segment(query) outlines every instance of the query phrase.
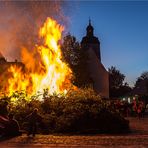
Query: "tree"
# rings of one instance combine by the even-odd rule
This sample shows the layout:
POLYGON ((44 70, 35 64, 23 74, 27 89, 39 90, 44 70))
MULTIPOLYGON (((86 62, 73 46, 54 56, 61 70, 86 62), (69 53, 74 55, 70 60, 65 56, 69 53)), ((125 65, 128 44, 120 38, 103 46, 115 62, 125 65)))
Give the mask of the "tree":
POLYGON ((115 68, 117 67, 111 66, 112 67, 108 69, 109 75, 109 83, 111 88, 118 88, 123 85, 123 82, 125 78, 125 75, 120 72, 120 71, 115 68))
POLYGON ((77 41, 75 37, 69 34, 67 35, 63 38, 63 42, 61 47, 63 55, 63 59, 70 67, 72 71, 74 76, 73 79, 73 84, 79 87, 84 87, 90 83, 89 77, 88 76, 88 72, 85 66, 86 66, 86 58, 87 58, 81 49, 80 43, 77 41))
POLYGON ((127 83, 124 83, 125 75, 121 73, 118 69, 115 68, 117 67, 111 66, 112 67, 108 69, 109 75, 109 87, 110 97, 117 97, 122 96, 129 92, 130 90, 131 92, 131 89, 127 83))
POLYGON ((138 85, 136 84, 140 81, 147 81, 148 79, 148 71, 143 72, 140 76, 141 77, 138 77, 135 85, 138 85))
POLYGON ((141 77, 138 77, 136 82, 134 88, 138 89, 145 90, 145 93, 148 94, 148 71, 143 72, 140 76, 141 77))
POLYGON ((68 63, 70 67, 74 67, 73 66, 78 64, 79 62, 79 61, 80 45, 78 41, 77 42, 75 37, 70 35, 69 33, 68 35, 67 35, 63 38, 63 42, 62 47, 61 45, 63 56, 65 62, 66 60, 66 63, 68 63))

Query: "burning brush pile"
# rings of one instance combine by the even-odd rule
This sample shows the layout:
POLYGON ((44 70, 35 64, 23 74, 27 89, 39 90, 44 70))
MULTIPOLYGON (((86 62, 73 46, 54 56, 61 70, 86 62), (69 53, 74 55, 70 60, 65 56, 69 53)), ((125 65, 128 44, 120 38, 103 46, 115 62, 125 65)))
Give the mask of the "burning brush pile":
POLYGON ((4 115, 4 107, 6 111, 6 100, 7 102, 7 108, 9 112, 15 114, 15 117, 19 122, 21 129, 25 129, 25 123, 24 119, 34 108, 38 108, 39 112, 42 117, 42 125, 40 125, 40 133, 64 132, 89 133, 117 133, 126 132, 129 130, 129 126, 128 122, 121 116, 119 112, 114 109, 111 105, 109 101, 105 102, 91 89, 79 89, 74 86, 71 82, 72 78, 72 72, 68 65, 62 61, 62 53, 60 47, 60 42, 64 28, 64 27, 60 25, 54 20, 48 17, 45 22, 39 31, 39 43, 34 46, 32 52, 26 48, 22 48, 21 53, 21 59, 25 66, 11 65, 8 69, 8 77, 7 81, 4 85, 2 91, 6 92, 4 97, 0 101, 0 115, 4 115))
POLYGON ((61 60, 62 58, 62 53, 60 47, 60 43, 62 35, 62 31, 64 30, 64 27, 60 25, 54 20, 53 19, 48 17, 42 27, 40 28, 39 33, 39 44, 34 45, 32 52, 30 52, 30 50, 26 48, 22 48, 21 53, 21 59, 25 66, 25 68, 21 66, 13 65, 8 69, 9 75, 8 81, 4 87, 5 88, 4 92, 7 92, 7 95, 11 96, 14 92, 18 91, 22 91, 26 92, 29 96, 34 95, 38 93, 43 95, 43 90, 48 89, 48 91, 49 95, 56 94, 65 94, 71 89, 75 89, 76 87, 72 85, 71 80, 72 76, 72 72, 68 65, 61 60))

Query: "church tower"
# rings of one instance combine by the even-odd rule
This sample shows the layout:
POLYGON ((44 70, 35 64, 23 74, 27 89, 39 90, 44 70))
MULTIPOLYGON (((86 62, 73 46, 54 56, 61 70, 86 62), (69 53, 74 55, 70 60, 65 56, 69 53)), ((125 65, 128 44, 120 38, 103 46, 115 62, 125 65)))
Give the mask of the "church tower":
POLYGON ((88 78, 86 79, 91 80, 91 81, 93 88, 100 96, 104 98, 108 98, 109 96, 109 76, 107 71, 101 61, 100 46, 100 42, 97 37, 94 36, 94 29, 92 25, 91 26, 91 22, 89 19, 89 23, 86 29, 86 36, 82 38, 81 45, 82 53, 86 55, 87 58, 85 62, 85 70, 88 74, 88 78))
POLYGON ((83 38, 81 43, 82 49, 87 49, 85 50, 89 49, 93 50, 101 63, 100 45, 100 42, 97 37, 94 36, 94 29, 92 25, 91 26, 91 21, 89 18, 89 24, 86 29, 86 36, 84 37, 83 38))

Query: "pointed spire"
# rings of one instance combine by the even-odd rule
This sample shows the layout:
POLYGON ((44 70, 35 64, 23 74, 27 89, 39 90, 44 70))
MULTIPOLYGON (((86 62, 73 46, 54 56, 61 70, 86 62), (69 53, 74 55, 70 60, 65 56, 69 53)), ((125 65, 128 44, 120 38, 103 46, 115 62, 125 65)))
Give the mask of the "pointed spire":
POLYGON ((86 29, 87 33, 87 36, 93 36, 93 31, 94 29, 92 25, 91 24, 91 20, 89 16, 89 24, 86 29))
POLYGON ((91 20, 89 16, 89 24, 91 27, 91 20))

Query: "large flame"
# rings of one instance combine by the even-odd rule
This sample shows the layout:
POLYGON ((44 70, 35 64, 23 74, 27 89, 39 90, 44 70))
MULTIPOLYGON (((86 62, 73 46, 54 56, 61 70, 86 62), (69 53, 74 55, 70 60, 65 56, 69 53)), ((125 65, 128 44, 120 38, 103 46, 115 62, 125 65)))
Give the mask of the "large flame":
POLYGON ((46 22, 44 24, 40 29, 39 31, 39 35, 40 39, 43 44, 44 45, 35 45, 35 46, 31 53, 28 49, 24 48, 22 50, 22 61, 25 65, 25 68, 21 66, 12 65, 9 69, 11 76, 8 81, 8 91, 10 95, 15 91, 19 91, 23 90, 27 92, 27 93, 31 95, 36 93, 39 92, 43 92, 44 89, 48 89, 49 94, 57 93, 57 94, 61 93, 65 93, 71 86, 70 80, 71 78, 71 71, 67 64, 65 63, 61 60, 62 56, 60 47, 59 42, 61 38, 62 32, 64 29, 64 27, 60 25, 54 20, 50 18, 47 18, 46 22))

